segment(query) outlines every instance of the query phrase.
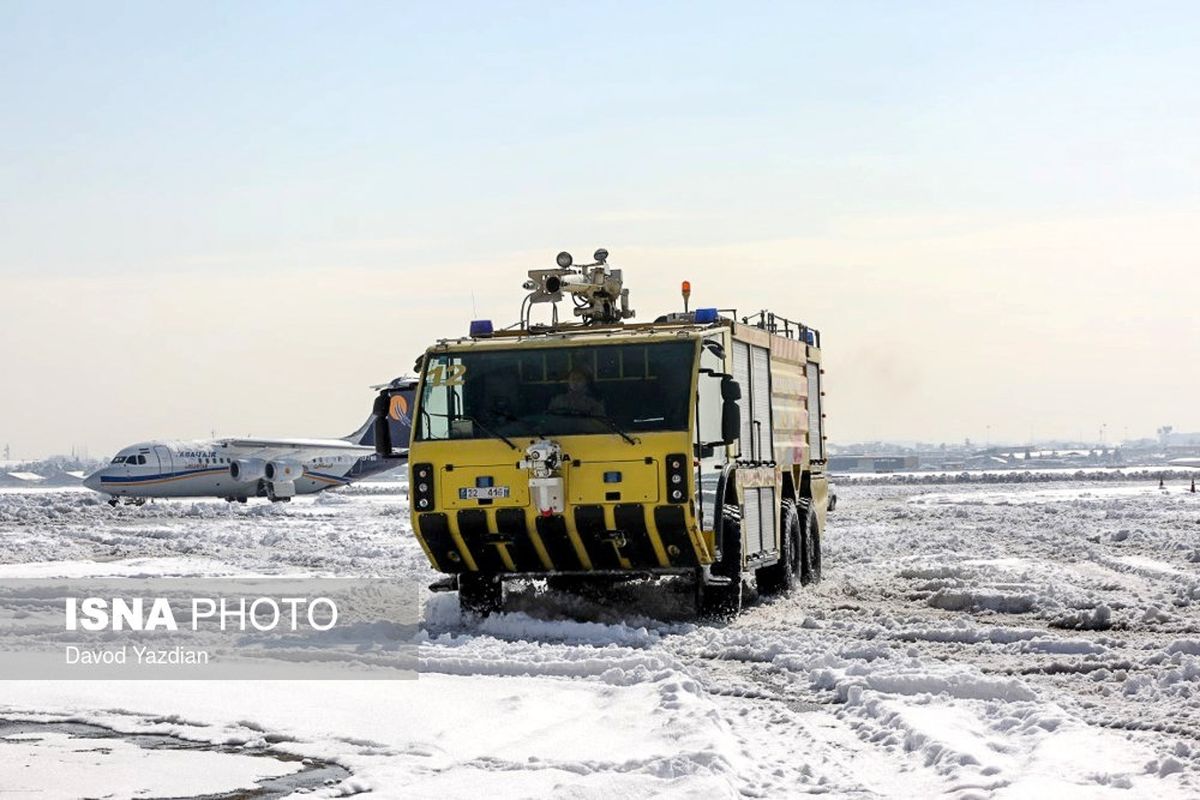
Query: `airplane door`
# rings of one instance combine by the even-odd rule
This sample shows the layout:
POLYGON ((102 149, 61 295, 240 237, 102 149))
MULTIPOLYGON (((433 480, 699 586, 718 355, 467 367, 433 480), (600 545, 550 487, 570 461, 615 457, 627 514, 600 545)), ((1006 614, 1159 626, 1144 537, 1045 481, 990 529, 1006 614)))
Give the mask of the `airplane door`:
POLYGON ((158 474, 169 474, 173 472, 172 454, 168 448, 160 445, 155 445, 153 450, 158 462, 158 474))

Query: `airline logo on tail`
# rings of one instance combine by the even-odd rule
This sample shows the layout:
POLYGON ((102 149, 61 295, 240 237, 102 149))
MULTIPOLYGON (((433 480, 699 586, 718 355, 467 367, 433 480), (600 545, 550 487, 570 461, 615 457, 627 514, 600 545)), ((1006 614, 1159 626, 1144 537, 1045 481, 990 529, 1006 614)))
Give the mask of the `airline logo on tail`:
POLYGON ((388 415, 391 420, 402 423, 407 426, 411 426, 412 422, 409 416, 409 405, 407 397, 402 394, 398 394, 391 397, 390 402, 388 415))

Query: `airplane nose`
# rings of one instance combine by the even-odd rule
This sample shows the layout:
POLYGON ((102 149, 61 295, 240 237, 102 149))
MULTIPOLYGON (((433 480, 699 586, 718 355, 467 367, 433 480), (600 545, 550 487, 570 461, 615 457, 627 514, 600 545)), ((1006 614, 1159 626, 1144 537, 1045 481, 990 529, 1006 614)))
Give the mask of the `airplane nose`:
POLYGON ((87 476, 83 481, 83 486, 94 491, 100 491, 100 477, 103 470, 99 470, 87 476))

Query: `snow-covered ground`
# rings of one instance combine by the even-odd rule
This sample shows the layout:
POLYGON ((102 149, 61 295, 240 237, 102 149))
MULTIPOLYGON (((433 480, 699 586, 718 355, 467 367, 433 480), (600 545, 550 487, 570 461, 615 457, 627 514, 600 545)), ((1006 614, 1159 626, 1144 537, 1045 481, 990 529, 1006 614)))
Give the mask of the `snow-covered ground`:
MULTIPOLYGON (((515 594, 507 614, 464 626, 453 595, 427 595, 420 645, 422 675, 417 681, 233 682, 0 682, 0 720, 85 723, 127 733, 166 735, 221 747, 173 753, 31 727, 0 731, 0 790, 40 788, 40 797, 219 794, 294 770, 305 759, 336 762, 349 771, 315 790, 315 797, 368 792, 377 797, 793 797, 1192 797, 1200 795, 1200 495, 1146 483, 1059 483, 1010 486, 845 485, 826 540, 826 581, 789 597, 760 601, 727 626, 689 622, 681 590, 633 585, 607 605, 533 588, 515 594)), ((408 528, 405 497, 394 483, 298 500, 287 506, 187 501, 112 509, 86 491, 0 492, 1 576, 281 574, 383 576, 423 584, 435 579, 408 528)), ((20 644, 0 627, 0 648, 20 644)))

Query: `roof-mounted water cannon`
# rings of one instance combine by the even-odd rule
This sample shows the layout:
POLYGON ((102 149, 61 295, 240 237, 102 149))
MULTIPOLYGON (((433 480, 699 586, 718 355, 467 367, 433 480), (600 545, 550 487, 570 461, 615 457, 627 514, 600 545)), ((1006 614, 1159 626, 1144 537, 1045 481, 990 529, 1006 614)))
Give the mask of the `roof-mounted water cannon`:
MULTIPOLYGON (((559 303, 566 293, 572 296, 575 316, 582 318, 584 324, 614 324, 635 316, 635 312, 629 308, 629 290, 623 287, 622 271, 607 266, 608 251, 600 247, 594 254, 594 263, 575 266, 569 252, 560 252, 556 258, 557 269, 530 269, 524 288, 531 292, 525 301, 530 304, 547 302, 559 303)), ((523 324, 527 322, 523 313, 523 324)), ((557 322, 557 309, 554 316, 557 322)))

